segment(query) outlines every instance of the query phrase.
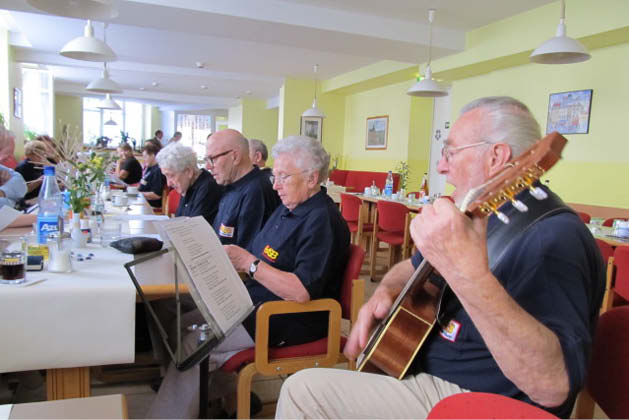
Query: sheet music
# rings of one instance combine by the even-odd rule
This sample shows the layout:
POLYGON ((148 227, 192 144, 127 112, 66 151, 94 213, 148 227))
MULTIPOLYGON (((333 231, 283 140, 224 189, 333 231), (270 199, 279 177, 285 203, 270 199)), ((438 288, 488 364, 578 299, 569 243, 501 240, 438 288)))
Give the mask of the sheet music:
MULTIPOLYGON (((166 234, 177 251, 190 276, 189 279, 193 284, 205 305, 219 327, 224 333, 241 321, 250 311, 253 306, 251 299, 242 281, 230 261, 214 231, 203 217, 199 216, 191 218, 178 218, 162 222, 153 222, 166 234)), ((187 276, 183 277, 188 280, 187 276)))

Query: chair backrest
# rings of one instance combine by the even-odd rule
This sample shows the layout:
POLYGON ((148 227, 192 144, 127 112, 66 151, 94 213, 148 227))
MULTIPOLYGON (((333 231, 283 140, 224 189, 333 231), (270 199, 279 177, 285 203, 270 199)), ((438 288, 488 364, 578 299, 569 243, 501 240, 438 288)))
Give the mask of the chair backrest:
POLYGON ((583 222, 587 224, 590 223, 591 217, 588 213, 582 212, 577 212, 578 215, 583 222))
POLYGON ((379 200, 377 203, 378 219, 378 226, 380 230, 391 232, 404 232, 406 216, 409 212, 409 208, 400 203, 383 200, 379 200))
POLYGON ((624 218, 616 217, 615 218, 611 218, 605 219, 602 225, 608 227, 612 227, 613 225, 614 220, 620 220, 625 221, 629 220, 628 218, 624 218))
POLYGON ((167 212, 168 210, 168 216, 173 215, 175 214, 178 207, 181 196, 180 195, 177 191, 173 189, 169 192, 168 197, 168 207, 167 212))
POLYGON ((352 303, 352 284, 354 280, 359 278, 362 265, 364 260, 365 252, 362 248, 354 244, 350 244, 349 255, 343 278, 340 295, 340 302, 342 310, 342 317, 346 319, 351 319, 352 303))
POLYGON ((594 400, 602 409, 609 418, 629 418, 629 399, 626 394, 629 387, 629 335, 627 331, 629 327, 629 306, 621 306, 609 310, 600 316, 595 333, 590 364, 588 372, 587 388, 594 400))
POLYGON ((604 262, 606 265, 609 259, 613 254, 614 250, 612 246, 606 242, 600 239, 595 238, 595 240, 598 246, 600 251, 604 262))
POLYGON ((479 392, 466 392, 452 395, 443 399, 436 404, 428 414, 427 419, 532 419, 557 419, 558 417, 542 409, 518 400, 501 395, 479 392))
POLYGON ((341 212, 344 219, 348 222, 357 222, 359 218, 359 213, 362 202, 359 198, 351 194, 341 193, 341 212))
POLYGON ((615 276, 613 290, 614 288, 615 293, 619 295, 626 300, 629 300, 629 246, 617 246, 613 254, 614 260, 615 276))

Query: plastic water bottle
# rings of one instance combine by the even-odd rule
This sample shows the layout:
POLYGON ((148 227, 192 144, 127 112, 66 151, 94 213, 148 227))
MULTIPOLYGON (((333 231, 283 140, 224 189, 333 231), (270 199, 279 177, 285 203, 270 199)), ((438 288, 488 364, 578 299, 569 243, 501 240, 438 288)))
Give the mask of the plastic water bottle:
POLYGON ((53 232, 63 232, 62 196, 56 181, 54 166, 44 166, 44 180, 39 195, 39 211, 37 219, 37 229, 38 243, 45 244, 49 234, 53 232))
POLYGON ((384 193, 385 196, 389 198, 392 196, 393 192, 393 178, 392 171, 389 170, 387 176, 385 184, 384 193))

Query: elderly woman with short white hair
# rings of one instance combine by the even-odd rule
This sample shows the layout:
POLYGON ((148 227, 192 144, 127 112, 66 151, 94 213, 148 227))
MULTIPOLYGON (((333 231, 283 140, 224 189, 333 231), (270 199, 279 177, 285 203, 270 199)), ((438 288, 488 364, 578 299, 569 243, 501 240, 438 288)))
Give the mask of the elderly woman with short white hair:
POLYGON ((175 216, 202 216, 212 225, 224 189, 216 183, 212 175, 204 169, 198 167, 196 153, 190 148, 178 143, 174 143, 162 149, 155 157, 162 173, 166 178, 168 186, 176 190, 181 197, 175 216))

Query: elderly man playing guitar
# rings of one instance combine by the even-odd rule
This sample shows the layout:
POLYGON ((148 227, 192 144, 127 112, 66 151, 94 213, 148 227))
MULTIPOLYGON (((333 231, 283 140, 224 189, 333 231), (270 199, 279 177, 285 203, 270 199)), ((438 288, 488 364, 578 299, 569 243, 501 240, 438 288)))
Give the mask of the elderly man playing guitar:
POLYGON ((435 404, 447 396, 468 391, 499 393, 542 407, 560 417, 568 417, 585 377, 593 334, 604 288, 604 265, 594 240, 578 217, 536 179, 557 160, 565 139, 554 132, 539 142, 539 126, 525 105, 511 97, 491 97, 477 100, 465 106, 446 140, 438 169, 456 189, 452 196, 459 207, 444 198, 424 207, 411 224, 412 237, 419 251, 411 258, 392 267, 360 313, 343 352, 351 359, 358 357, 359 372, 330 369, 312 369, 299 372, 288 379, 282 389, 275 416, 282 418, 424 418, 435 404), (390 332, 395 320, 406 317, 422 325, 421 310, 408 317, 430 294, 439 298, 431 330, 429 325, 425 340, 415 333, 411 322, 396 326, 399 332, 390 332), (401 349, 406 339, 418 338, 408 351, 401 349), (546 155, 539 150, 549 143, 546 155), (377 323, 381 324, 369 338, 377 323))

